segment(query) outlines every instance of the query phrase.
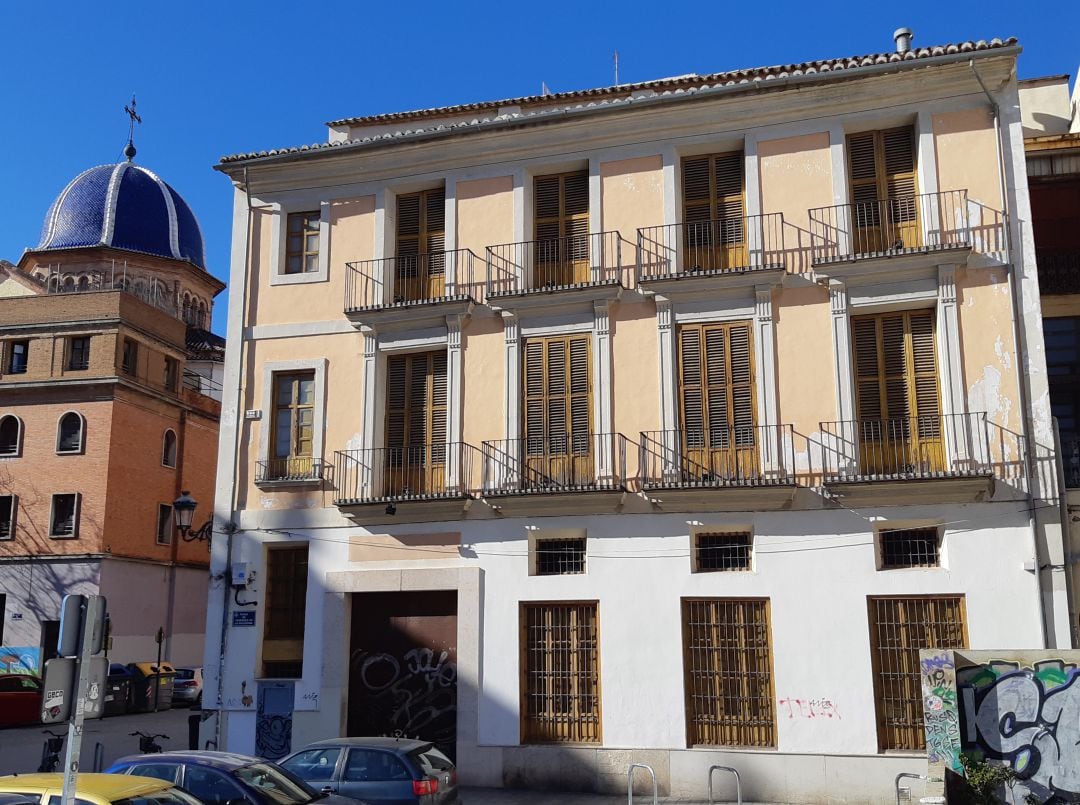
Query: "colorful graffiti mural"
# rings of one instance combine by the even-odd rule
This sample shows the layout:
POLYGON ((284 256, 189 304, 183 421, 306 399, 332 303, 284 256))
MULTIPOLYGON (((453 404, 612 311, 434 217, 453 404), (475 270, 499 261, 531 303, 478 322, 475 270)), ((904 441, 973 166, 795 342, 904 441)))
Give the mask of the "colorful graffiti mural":
POLYGON ((0 674, 38 674, 41 667, 41 649, 37 647, 6 647, 0 647, 0 674))
POLYGON ((924 651, 921 656, 928 759, 954 771, 960 771, 959 754, 969 753, 1010 766, 1020 778, 1013 791, 1014 801, 1023 801, 1028 795, 1041 802, 1080 802, 1080 652, 1016 652, 1016 658, 985 652, 924 651))

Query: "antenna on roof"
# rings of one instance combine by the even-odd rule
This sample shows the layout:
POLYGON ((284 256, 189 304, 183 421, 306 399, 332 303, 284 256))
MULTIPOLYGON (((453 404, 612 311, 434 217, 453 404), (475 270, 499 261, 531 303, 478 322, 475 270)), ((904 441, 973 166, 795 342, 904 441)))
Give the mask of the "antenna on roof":
POLYGON ((136 112, 136 101, 134 93, 129 107, 125 105, 124 110, 130 118, 129 125, 129 141, 124 150, 124 154, 127 158, 130 163, 136 154, 136 149, 133 143, 133 130, 136 122, 141 123, 141 118, 136 112))
POLYGON ((619 84, 619 55, 617 49, 613 53, 614 73, 614 82, 617 87, 619 84))
POLYGON ((549 88, 546 84, 546 82, 542 81, 542 93, 541 91, 542 96, 547 96, 553 94, 549 88))

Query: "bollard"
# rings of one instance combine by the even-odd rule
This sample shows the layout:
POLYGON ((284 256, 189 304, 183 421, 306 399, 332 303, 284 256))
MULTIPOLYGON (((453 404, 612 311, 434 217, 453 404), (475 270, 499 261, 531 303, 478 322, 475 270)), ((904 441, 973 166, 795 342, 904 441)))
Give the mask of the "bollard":
POLYGON ((97 742, 94 749, 92 768, 94 772, 99 773, 103 771, 104 767, 104 746, 101 742, 97 742))
POLYGON ((658 801, 658 789, 656 776, 652 768, 645 764, 633 763, 628 766, 627 774, 628 782, 628 805, 633 805, 634 798, 633 795, 633 772, 635 768, 645 769, 650 774, 652 785, 652 799, 653 805, 657 805, 658 801))
POLYGON ((198 714, 188 715, 188 750, 198 750, 199 736, 200 731, 201 715, 198 714))

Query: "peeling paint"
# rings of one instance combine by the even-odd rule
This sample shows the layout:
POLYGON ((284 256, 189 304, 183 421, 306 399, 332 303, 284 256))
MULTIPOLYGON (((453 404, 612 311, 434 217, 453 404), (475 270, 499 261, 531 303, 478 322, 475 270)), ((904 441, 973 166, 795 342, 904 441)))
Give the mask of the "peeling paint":
POLYGON ((1012 359, 1011 352, 1005 349, 1004 342, 1000 334, 996 338, 994 346, 994 351, 1000 361, 1006 370, 1010 369, 1012 365, 1012 359))
POLYGON ((264 509, 273 509, 274 507, 275 499, 270 496, 261 496, 259 500, 260 506, 264 509))
POLYGON ((985 412, 989 420, 1003 427, 1008 427, 1013 403, 1002 391, 1002 373, 998 368, 989 365, 984 367, 981 378, 969 387, 968 396, 972 410, 985 412))

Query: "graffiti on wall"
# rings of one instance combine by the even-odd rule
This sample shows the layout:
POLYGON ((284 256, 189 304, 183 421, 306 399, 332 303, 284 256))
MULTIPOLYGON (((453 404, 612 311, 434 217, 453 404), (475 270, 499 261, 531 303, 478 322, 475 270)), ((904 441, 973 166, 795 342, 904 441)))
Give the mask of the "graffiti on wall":
POLYGON ((259 682, 256 723, 256 755, 272 760, 277 760, 290 753, 293 711, 294 705, 294 682, 259 682))
POLYGON ((823 718, 828 719, 841 719, 840 713, 834 702, 828 698, 801 698, 785 697, 778 699, 778 709, 781 714, 786 714, 787 718, 792 719, 800 718, 811 719, 823 718))
POLYGON ((1024 787, 1040 799, 1080 800, 1080 672, 1075 664, 1058 659, 1033 663, 1031 667, 1009 662, 996 662, 959 669, 956 678, 962 723, 962 743, 965 750, 976 749, 985 756, 1006 762, 1018 773, 1024 787))
POLYGON ((960 758, 961 745, 954 659, 951 651, 930 652, 924 651, 921 657, 922 690, 924 705, 924 720, 928 761, 932 764, 940 763, 955 771, 961 771, 960 758))
POLYGON ((38 674, 41 664, 41 647, 0 647, 0 674, 38 674))

